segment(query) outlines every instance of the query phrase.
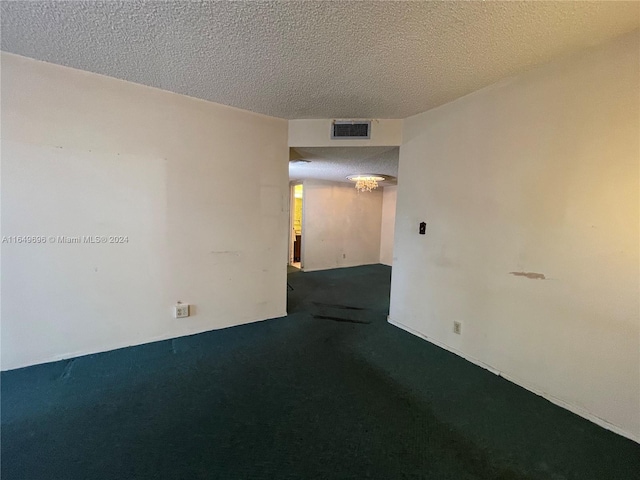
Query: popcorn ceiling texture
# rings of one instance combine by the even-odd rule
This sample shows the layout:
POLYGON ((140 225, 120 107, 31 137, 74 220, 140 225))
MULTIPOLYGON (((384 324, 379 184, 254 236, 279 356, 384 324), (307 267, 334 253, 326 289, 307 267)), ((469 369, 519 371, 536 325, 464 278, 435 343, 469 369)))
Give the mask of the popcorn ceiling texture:
POLYGON ((290 118, 402 118, 433 108, 540 63, 608 39, 640 26, 640 4, 633 2, 345 2, 322 1, 256 2, 118 2, 5 1, 1 3, 2 25, 2 50, 278 117, 290 118))
POLYGON ((290 162, 289 167, 289 176, 291 180, 315 179, 351 183, 346 177, 351 174, 366 173, 375 173, 395 177, 389 181, 381 182, 382 186, 396 184, 395 179, 398 173, 399 147, 312 147, 308 148, 294 148, 303 160, 309 160, 309 163, 299 162, 290 162))

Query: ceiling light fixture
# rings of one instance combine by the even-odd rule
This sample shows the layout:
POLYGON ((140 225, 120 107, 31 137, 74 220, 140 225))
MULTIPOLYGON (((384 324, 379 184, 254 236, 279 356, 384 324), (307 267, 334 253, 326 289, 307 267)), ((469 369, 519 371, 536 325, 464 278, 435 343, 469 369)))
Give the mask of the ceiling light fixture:
POLYGON ((378 174, 356 174, 354 175, 350 175, 346 177, 349 180, 355 182, 355 187, 360 193, 365 191, 370 192, 378 187, 378 182, 385 180, 385 177, 378 174))

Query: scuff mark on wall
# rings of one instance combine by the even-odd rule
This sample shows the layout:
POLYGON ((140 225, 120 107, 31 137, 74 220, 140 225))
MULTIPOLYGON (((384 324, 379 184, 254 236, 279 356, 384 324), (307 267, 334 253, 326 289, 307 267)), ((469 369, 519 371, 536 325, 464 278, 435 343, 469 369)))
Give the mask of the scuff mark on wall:
POLYGON ((232 263, 237 261, 241 256, 242 252, 238 251, 210 251, 209 254, 213 256, 214 260, 214 264, 219 264, 232 263))
POLYGON ((508 272, 512 275, 525 277, 531 279, 542 279, 542 280, 546 279, 545 275, 540 273, 530 272, 508 272))

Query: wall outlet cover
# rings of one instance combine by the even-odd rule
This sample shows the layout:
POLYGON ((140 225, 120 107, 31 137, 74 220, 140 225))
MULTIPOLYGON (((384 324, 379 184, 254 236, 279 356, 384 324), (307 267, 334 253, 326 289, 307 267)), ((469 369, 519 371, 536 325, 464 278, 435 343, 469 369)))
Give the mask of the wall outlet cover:
POLYGON ((177 318, 184 318, 189 316, 190 314, 190 309, 188 304, 176 304, 174 308, 174 317, 177 318))

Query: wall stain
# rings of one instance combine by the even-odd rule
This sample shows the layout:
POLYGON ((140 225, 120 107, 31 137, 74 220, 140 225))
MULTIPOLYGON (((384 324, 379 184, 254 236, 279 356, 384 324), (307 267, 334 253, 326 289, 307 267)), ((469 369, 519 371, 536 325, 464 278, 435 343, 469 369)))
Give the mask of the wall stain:
POLYGON ((532 272, 508 272, 512 275, 525 277, 531 279, 540 279, 545 280, 546 278, 544 274, 532 272))

